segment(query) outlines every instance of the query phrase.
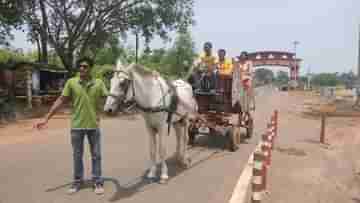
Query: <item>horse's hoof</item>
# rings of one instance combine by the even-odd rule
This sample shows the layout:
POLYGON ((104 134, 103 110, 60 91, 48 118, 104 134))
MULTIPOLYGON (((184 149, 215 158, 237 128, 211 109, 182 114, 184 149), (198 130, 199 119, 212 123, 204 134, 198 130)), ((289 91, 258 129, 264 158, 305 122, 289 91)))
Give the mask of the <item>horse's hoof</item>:
POLYGON ((155 179, 156 177, 156 167, 151 167, 148 171, 146 177, 148 179, 155 179))
POLYGON ((189 169, 191 165, 192 160, 190 159, 192 158, 187 158, 184 164, 184 167, 187 169, 189 169))
POLYGON ((160 179, 159 183, 162 184, 166 184, 168 181, 168 179, 160 179))
POLYGON ((163 184, 167 183, 169 178, 168 175, 161 175, 159 183, 162 184, 163 184))
POLYGON ((188 159, 184 160, 186 161, 182 160, 178 162, 179 167, 183 168, 181 169, 186 169, 190 168, 191 164, 191 160, 189 157, 188 159))

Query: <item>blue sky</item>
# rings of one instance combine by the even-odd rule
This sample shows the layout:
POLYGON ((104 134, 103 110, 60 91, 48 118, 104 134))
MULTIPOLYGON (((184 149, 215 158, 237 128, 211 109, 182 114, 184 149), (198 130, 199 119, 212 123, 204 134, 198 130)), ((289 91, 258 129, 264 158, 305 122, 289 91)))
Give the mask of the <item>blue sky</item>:
MULTIPOLYGON (((293 46, 292 42, 296 40, 300 42, 297 48, 298 56, 304 59, 301 72, 304 73, 310 68, 312 72, 343 72, 352 69, 356 70, 357 59, 358 33, 360 21, 360 0, 259 0, 255 1, 243 0, 224 0, 220 1, 210 0, 195 0, 195 16, 196 24, 192 29, 193 36, 198 50, 200 51, 204 41, 212 41, 214 45, 215 50, 219 48, 225 48, 230 56, 236 56, 242 51, 278 50, 283 51, 293 51, 293 46)), ((24 36, 21 32, 17 32, 15 41, 11 44, 18 48, 23 48, 27 51, 31 46, 26 41, 24 36)), ((165 44, 160 40, 156 38, 150 46, 157 47, 170 46, 170 44, 165 44)), ((134 41, 132 37, 128 39, 134 41)))

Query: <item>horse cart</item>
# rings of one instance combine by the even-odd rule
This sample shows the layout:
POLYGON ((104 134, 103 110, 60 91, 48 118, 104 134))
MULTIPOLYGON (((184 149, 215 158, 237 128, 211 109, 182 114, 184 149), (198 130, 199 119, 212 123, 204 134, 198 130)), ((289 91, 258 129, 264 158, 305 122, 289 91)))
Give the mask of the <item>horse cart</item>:
POLYGON ((198 104, 198 112, 202 119, 191 120, 188 131, 189 133, 189 145, 194 145, 195 142, 198 135, 208 135, 210 139, 215 136, 221 136, 226 137, 224 147, 231 151, 235 151, 238 149, 238 145, 246 138, 250 138, 253 134, 254 122, 250 112, 244 112, 239 101, 234 106, 232 100, 233 78, 237 76, 227 75, 217 75, 215 91, 211 91, 195 90, 194 93, 195 98, 198 104), (241 133, 241 128, 246 128, 246 133, 244 137, 241 133))

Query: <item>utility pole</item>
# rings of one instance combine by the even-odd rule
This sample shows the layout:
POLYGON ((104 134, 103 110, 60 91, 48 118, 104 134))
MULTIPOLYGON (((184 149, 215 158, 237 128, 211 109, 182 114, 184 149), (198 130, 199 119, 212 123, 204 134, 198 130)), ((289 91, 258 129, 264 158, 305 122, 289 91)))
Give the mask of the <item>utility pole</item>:
POLYGON ((298 41, 293 41, 294 49, 293 64, 291 65, 290 72, 290 80, 288 84, 292 90, 292 88, 296 89, 298 85, 297 78, 298 77, 297 74, 297 61, 296 52, 296 48, 299 43, 298 41))
POLYGON ((296 52, 296 48, 299 43, 298 41, 295 41, 293 42, 294 46, 294 65, 295 71, 294 76, 294 80, 297 81, 297 59, 296 52))
POLYGON ((297 41, 295 41, 293 42, 294 46, 294 52, 295 56, 294 54, 294 59, 296 59, 296 49, 297 45, 301 42, 297 41))
POLYGON ((138 61, 138 56, 139 42, 138 29, 135 34, 136 36, 136 49, 135 47, 136 51, 135 49, 136 53, 134 54, 136 54, 135 58, 135 62, 137 65, 138 61))

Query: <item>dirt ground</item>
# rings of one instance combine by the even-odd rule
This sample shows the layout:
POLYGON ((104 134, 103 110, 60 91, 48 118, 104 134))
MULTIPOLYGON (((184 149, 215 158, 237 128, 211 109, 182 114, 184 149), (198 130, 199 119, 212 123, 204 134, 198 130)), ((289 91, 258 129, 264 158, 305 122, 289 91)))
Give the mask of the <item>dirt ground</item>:
MULTIPOLYGON (((34 133, 33 126, 38 119, 39 118, 35 118, 33 119, 22 119, 18 120, 15 122, 7 123, 0 125, 0 145, 14 144, 18 143, 27 142, 31 142, 32 139, 34 139, 34 133)), ((49 124, 47 128, 55 129, 68 128, 70 124, 68 119, 66 118, 69 117, 64 115, 62 116, 55 116, 54 119, 49 122, 49 124)), ((40 134, 44 134, 47 132, 45 131, 34 131, 40 134)))
MULTIPOLYGON (((360 151, 360 118, 328 118, 326 124, 326 144, 320 144, 320 118, 307 116, 302 113, 304 110, 304 101, 318 99, 313 96, 303 92, 291 92, 289 93, 281 92, 278 98, 277 107, 279 110, 279 136, 276 141, 275 149, 272 155, 272 162, 269 173, 268 188, 269 193, 263 202, 272 203, 295 203, 299 202, 318 203, 360 203, 360 159, 359 155, 360 151)), ((341 111, 351 111, 351 101, 341 101, 336 104, 341 111)))
MULTIPOLYGON (((16 121, 8 121, 2 120, 0 123, 0 145, 21 143, 27 141, 31 141, 31 139, 34 139, 34 133, 33 128, 34 124, 46 115, 49 110, 51 106, 49 105, 38 106, 34 107, 31 111, 25 110, 24 106, 19 105, 17 108, 16 117, 17 117, 16 121)), ((58 129, 68 129, 70 126, 70 116, 71 110, 69 106, 65 106, 56 113, 48 124, 47 128, 55 130, 58 129)), ((112 117, 102 113, 102 119, 109 119, 112 117)), ((48 131, 34 131, 40 134, 44 134, 45 135, 48 131)), ((126 114, 122 115, 126 117, 126 114)))

